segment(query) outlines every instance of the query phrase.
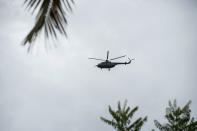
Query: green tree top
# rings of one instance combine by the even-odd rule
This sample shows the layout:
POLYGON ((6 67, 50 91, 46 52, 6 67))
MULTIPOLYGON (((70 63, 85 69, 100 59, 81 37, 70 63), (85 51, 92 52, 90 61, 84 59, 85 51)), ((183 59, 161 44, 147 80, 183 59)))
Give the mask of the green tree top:
POLYGON ((118 106, 116 111, 111 108, 111 106, 109 106, 109 112, 112 117, 112 120, 109 120, 103 117, 100 117, 101 120, 115 128, 118 131, 139 131, 144 124, 147 120, 147 117, 143 118, 141 117, 137 119, 137 120, 132 123, 131 124, 131 120, 134 114, 138 109, 138 107, 136 107, 133 109, 132 109, 129 107, 127 107, 127 101, 125 101, 123 107, 121 107, 121 103, 119 102, 118 101, 118 106))
POLYGON ((166 113, 165 118, 167 119, 168 123, 164 124, 160 124, 156 119, 154 122, 156 127, 161 131, 197 131, 197 121, 194 121, 194 117, 191 118, 191 112, 190 107, 191 101, 190 101, 182 108, 177 106, 177 103, 175 99, 174 102, 169 101, 169 107, 166 108, 166 113))

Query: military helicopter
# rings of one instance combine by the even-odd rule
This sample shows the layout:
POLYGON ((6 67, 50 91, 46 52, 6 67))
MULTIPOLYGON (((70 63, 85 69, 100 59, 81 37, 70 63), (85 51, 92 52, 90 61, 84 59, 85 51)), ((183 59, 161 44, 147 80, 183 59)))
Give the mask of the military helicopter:
POLYGON ((127 58, 130 60, 127 62, 112 62, 110 61, 125 57, 127 55, 125 55, 118 57, 110 59, 108 59, 109 57, 109 51, 107 51, 107 55, 106 60, 102 59, 92 58, 88 58, 91 59, 97 60, 104 61, 96 65, 97 67, 103 69, 104 68, 109 70, 110 72, 110 69, 116 66, 116 65, 125 64, 123 65, 130 64, 132 60, 135 60, 133 59, 127 58))

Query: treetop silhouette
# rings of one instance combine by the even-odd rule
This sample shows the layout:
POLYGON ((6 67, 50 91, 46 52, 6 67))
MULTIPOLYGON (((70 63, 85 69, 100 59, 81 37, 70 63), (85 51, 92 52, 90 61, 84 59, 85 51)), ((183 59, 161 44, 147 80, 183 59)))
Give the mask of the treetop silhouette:
POLYGON ((190 101, 182 108, 177 106, 177 103, 175 99, 174 102, 169 101, 169 107, 166 108, 166 113, 165 118, 167 119, 168 123, 163 124, 159 123, 156 119, 154 122, 156 127, 161 131, 197 131, 197 121, 194 121, 194 117, 191 117, 191 112, 190 107, 191 101, 190 101))
POLYGON ((147 116, 143 118, 141 117, 136 120, 132 123, 131 124, 131 120, 134 114, 138 109, 137 105, 136 107, 132 109, 128 106, 127 108, 127 100, 125 100, 123 107, 121 107, 121 103, 119 101, 118 103, 117 110, 113 110, 110 105, 109 108, 109 112, 112 117, 112 120, 109 120, 103 117, 100 117, 100 119, 117 130, 120 131, 139 131, 144 124, 147 120, 147 116))

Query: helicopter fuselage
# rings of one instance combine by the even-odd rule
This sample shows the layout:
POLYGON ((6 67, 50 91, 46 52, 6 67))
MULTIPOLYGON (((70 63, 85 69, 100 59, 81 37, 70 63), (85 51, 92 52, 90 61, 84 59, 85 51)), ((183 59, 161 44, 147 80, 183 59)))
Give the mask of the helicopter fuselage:
POLYGON ((102 62, 97 65, 97 67, 102 69, 103 68, 112 68, 116 66, 116 64, 109 61, 104 61, 106 62, 102 62))
POLYGON ((102 69, 103 68, 108 68, 109 69, 114 67, 119 64, 126 64, 124 65, 132 63, 131 62, 131 61, 129 58, 129 62, 121 62, 123 63, 119 62, 112 62, 108 60, 107 60, 104 62, 99 63, 97 66, 97 67, 102 69))

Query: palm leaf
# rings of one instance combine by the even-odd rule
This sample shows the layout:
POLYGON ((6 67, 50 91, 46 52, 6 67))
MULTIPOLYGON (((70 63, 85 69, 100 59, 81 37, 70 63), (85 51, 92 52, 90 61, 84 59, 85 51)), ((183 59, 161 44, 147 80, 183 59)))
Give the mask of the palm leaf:
POLYGON ((109 112, 113 118, 115 121, 116 119, 116 121, 118 124, 120 120, 120 116, 113 110, 112 109, 110 105, 109 107, 109 112))
POLYGON ((67 36, 66 29, 65 31, 65 27, 67 24, 67 20, 66 15, 67 13, 72 11, 72 4, 74 4, 74 1, 72 0, 25 0, 25 2, 24 2, 29 10, 32 10, 33 14, 37 8, 38 10, 38 12, 36 16, 36 20, 35 24, 29 33, 28 33, 23 42, 23 45, 29 44, 29 48, 31 48, 32 44, 35 40, 39 34, 43 29, 44 28, 45 37, 48 38, 50 37, 58 39, 57 38, 57 33, 59 33, 65 36, 67 36))
POLYGON ((100 117, 100 119, 109 125, 113 126, 115 129, 117 127, 117 123, 116 123, 113 121, 111 121, 103 117, 100 117))
POLYGON ((135 126, 135 130, 138 131, 140 130, 143 125, 147 120, 147 117, 145 117, 145 118, 139 121, 135 126))
POLYGON ((133 117, 134 113, 138 110, 138 106, 137 106, 129 112, 128 117, 131 118, 133 117))

